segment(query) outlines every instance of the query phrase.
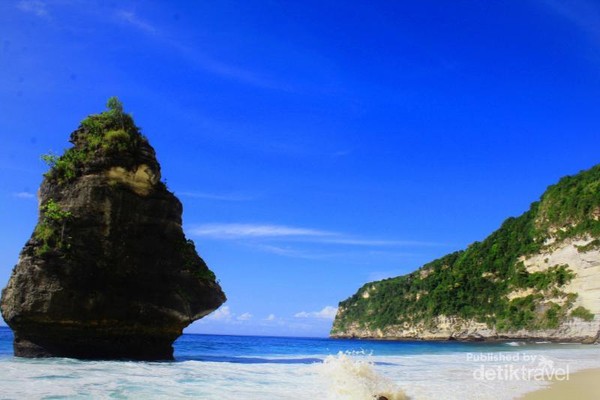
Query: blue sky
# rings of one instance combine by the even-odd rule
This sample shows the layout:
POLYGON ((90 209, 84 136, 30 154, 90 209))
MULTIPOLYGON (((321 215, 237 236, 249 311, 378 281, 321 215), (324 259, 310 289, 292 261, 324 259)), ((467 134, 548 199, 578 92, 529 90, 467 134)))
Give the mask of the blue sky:
POLYGON ((506 217, 522 214, 550 183, 599 163, 600 125, 600 4, 589 0, 413 2, 138 1, 27 0, 0 2, 0 286, 4 287, 36 220, 36 192, 45 169, 40 154, 65 150, 69 134, 86 115, 102 111, 108 97, 118 95, 157 151, 165 182, 184 204, 184 229, 220 280, 229 300, 217 313, 188 327, 188 332, 238 334, 326 336, 338 303, 368 281, 408 273, 426 262, 488 236, 506 217))

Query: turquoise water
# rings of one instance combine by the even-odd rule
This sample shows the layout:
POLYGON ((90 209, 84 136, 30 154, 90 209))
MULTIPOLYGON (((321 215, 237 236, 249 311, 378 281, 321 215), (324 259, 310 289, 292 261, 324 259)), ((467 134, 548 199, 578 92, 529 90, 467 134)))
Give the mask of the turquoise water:
POLYGON ((174 399, 183 398, 218 399, 371 399, 374 394, 385 394, 390 400, 402 398, 403 393, 414 399, 509 399, 547 384, 547 379, 536 379, 536 372, 559 373, 600 366, 600 346, 508 343, 483 344, 479 343, 397 342, 295 338, 200 335, 185 334, 175 344, 175 362, 82 361, 69 359, 20 359, 12 356, 12 334, 8 328, 0 328, 0 399, 112 398, 121 399, 174 399))
POLYGON ((300 361, 309 363, 322 361, 323 355, 332 355, 342 352, 357 352, 366 353, 376 356, 406 356, 424 354, 441 354, 461 352, 498 351, 507 349, 506 344, 493 344, 446 342, 429 342, 415 341, 397 342, 316 338, 255 337, 249 336, 193 335, 188 334, 179 338, 175 344, 175 358, 179 361, 191 360, 206 361, 220 361, 245 363, 276 362, 296 362, 300 361), (291 356, 287 360, 284 356, 291 356))

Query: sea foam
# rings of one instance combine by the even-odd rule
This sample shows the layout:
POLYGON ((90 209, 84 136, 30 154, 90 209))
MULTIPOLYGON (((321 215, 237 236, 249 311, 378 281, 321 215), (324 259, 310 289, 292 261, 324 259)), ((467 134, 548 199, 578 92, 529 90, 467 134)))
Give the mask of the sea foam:
POLYGON ((348 352, 339 352, 336 356, 327 356, 323 363, 318 366, 318 370, 327 383, 328 389, 328 398, 332 399, 347 400, 381 399, 396 400, 405 400, 407 398, 403 391, 390 379, 375 370, 375 363, 369 359, 370 356, 364 353, 348 352))

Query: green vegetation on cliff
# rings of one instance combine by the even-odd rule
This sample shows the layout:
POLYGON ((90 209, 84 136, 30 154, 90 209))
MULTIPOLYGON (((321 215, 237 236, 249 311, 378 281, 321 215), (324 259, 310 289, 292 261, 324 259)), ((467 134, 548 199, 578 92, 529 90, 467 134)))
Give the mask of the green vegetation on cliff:
MULTIPOLYGON (((555 328, 569 316, 589 320, 592 313, 580 306, 570 312, 577 295, 565 293, 562 289, 575 275, 566 265, 553 265, 541 272, 529 273, 519 258, 537 253, 553 240, 561 240, 573 237, 600 236, 600 164, 589 170, 561 179, 557 184, 550 186, 538 202, 533 203, 528 211, 516 218, 508 218, 499 229, 482 241, 471 244, 467 249, 449 254, 425 265, 411 274, 366 284, 355 295, 340 303, 340 311, 334 323, 332 334, 342 333, 351 325, 369 329, 384 329, 391 326, 423 324, 432 325, 438 316, 454 316, 486 323, 500 331, 555 328), (508 294, 517 289, 531 294, 509 299, 508 294)), ((595 240, 580 251, 590 250, 586 247, 596 247, 599 241, 595 240)))

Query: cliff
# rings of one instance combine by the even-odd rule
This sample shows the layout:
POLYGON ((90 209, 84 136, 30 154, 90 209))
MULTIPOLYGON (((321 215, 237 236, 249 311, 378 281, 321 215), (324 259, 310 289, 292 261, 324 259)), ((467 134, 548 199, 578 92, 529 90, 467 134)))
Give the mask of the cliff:
POLYGON ((44 156, 50 167, 39 190, 39 220, 31 237, 24 247, 7 286, 3 291, 0 305, 3 318, 14 332, 15 356, 32 357, 54 356, 93 359, 135 359, 150 360, 173 359, 172 344, 186 326, 217 309, 226 299, 212 272, 197 254, 193 242, 186 239, 182 230, 182 205, 161 181, 160 167, 153 149, 116 98, 111 98, 108 111, 87 117, 71 135, 72 146, 61 156, 44 156))
POLYGON ((481 242, 475 242, 466 249, 453 253, 431 262, 407 275, 366 284, 351 297, 341 302, 331 332, 331 337, 346 337, 398 339, 453 340, 537 340, 568 341, 588 343, 598 341, 600 320, 600 165, 575 175, 563 178, 555 185, 549 187, 538 202, 533 203, 528 211, 519 217, 507 219, 498 230, 481 242))

